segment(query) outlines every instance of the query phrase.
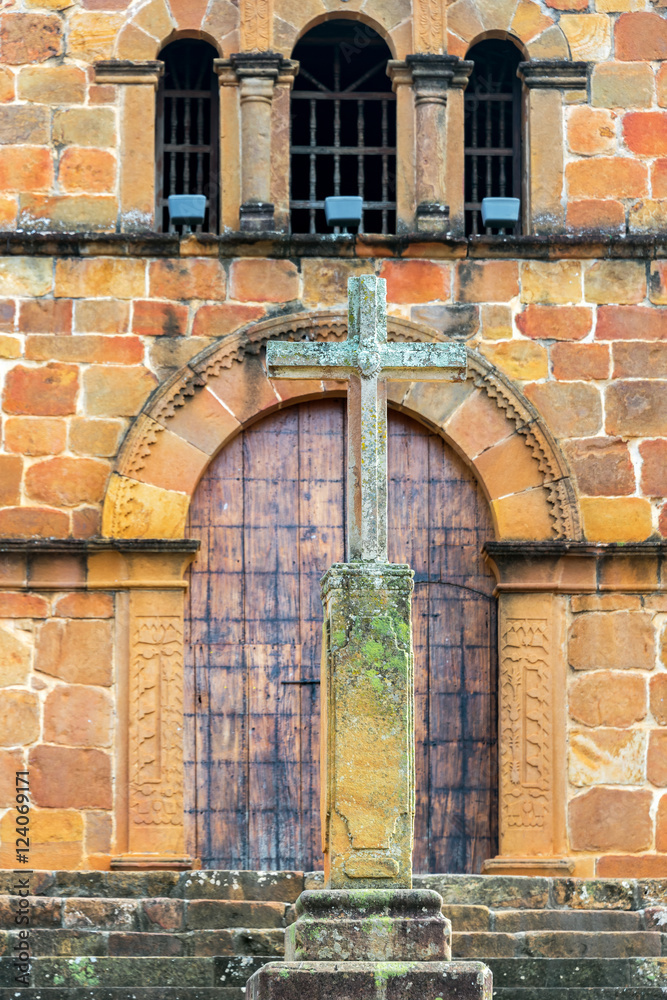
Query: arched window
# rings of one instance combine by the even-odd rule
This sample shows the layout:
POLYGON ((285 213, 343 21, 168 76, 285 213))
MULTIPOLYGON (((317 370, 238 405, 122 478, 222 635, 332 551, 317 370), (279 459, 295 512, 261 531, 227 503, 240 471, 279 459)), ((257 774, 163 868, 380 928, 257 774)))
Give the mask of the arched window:
POLYGON ((296 46, 292 56, 301 63, 292 96, 291 176, 291 228, 294 233, 327 233, 333 231, 325 224, 324 199, 332 195, 362 195, 363 214, 359 232, 395 233, 396 115, 395 97, 386 70, 391 54, 387 45, 374 30, 356 21, 336 20, 326 22, 310 31, 296 46))
MULTIPOLYGON (((465 215, 467 235, 477 235, 484 231, 480 212, 481 200, 486 197, 521 197, 522 160, 521 155, 521 84, 516 73, 522 55, 511 41, 487 40, 473 47, 466 57, 475 63, 465 95, 465 215)), ((518 234, 520 225, 512 231, 518 234)))
POLYGON ((160 82, 157 98, 156 146, 156 228, 163 232, 177 232, 182 228, 171 225, 168 210, 168 197, 172 194, 204 194, 207 198, 207 211, 203 224, 196 229, 202 232, 218 232, 218 161, 219 139, 218 81, 213 69, 213 61, 217 56, 216 50, 204 41, 185 39, 168 44, 158 57, 165 62, 165 72, 160 82))

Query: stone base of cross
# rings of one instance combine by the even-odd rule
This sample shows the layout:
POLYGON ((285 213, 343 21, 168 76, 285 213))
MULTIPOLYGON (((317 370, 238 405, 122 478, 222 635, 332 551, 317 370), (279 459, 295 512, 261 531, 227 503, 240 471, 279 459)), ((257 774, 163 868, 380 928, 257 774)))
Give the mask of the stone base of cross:
POLYGON ((271 378, 343 379, 348 381, 348 563, 333 565, 322 580, 325 615, 321 684, 321 736, 322 827, 326 885, 334 889, 411 887, 415 787, 413 718, 414 708, 411 612, 412 574, 409 567, 387 563, 387 381, 464 380, 466 373, 466 347, 449 343, 387 343, 386 282, 372 274, 348 281, 349 316, 347 341, 339 343, 302 343, 270 342, 267 346, 267 371, 271 378))

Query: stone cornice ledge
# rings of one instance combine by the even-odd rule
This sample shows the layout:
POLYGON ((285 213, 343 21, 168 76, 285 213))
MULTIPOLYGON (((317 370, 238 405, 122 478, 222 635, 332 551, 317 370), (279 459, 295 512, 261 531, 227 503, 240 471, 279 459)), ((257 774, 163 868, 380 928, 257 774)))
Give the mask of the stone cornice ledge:
POLYGON ((502 237, 456 237, 434 233, 408 233, 389 236, 375 235, 287 235, 276 233, 227 233, 219 236, 211 234, 181 238, 176 235, 150 232, 129 233, 61 232, 56 233, 11 231, 0 233, 0 256, 93 257, 98 256, 180 258, 196 256, 227 258, 249 257, 362 259, 376 257, 399 258, 472 259, 659 259, 667 256, 667 234, 619 236, 594 234, 577 236, 562 235, 502 237))
POLYGON ((200 541, 192 539, 64 539, 0 538, 0 591, 56 591, 89 590, 121 591, 126 590, 182 590, 188 587, 183 575, 200 547, 200 541))
POLYGON ((597 543, 556 540, 544 542, 516 541, 492 541, 485 544, 483 554, 497 581, 496 593, 511 592, 545 592, 569 594, 622 592, 641 593, 667 593, 667 539, 636 543, 597 543))

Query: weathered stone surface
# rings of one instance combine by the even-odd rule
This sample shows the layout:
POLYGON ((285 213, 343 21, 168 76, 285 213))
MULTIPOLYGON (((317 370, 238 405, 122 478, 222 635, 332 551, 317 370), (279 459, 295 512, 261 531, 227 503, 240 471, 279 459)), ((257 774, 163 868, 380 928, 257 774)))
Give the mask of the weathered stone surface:
POLYGON ((219 899, 265 901, 295 903, 304 888, 303 872, 241 871, 228 872, 200 870, 186 873, 180 876, 176 894, 187 899, 219 899))
POLYGON ((123 422, 118 420, 88 419, 84 417, 74 417, 71 421, 69 427, 69 442, 71 450, 78 454, 105 457, 111 457, 116 454, 125 427, 123 422))
POLYGON ((95 808, 110 809, 112 805, 111 770, 109 755, 97 749, 75 749, 51 746, 39 746, 30 751, 29 759, 31 792, 34 803, 41 807, 72 808, 95 808))
POLYGON ((75 412, 78 389, 78 372, 75 366, 52 363, 38 368, 27 368, 18 364, 6 375, 3 396, 4 409, 6 413, 48 416, 66 415, 75 412))
POLYGON ((129 328, 130 305, 128 301, 118 300, 94 300, 79 299, 75 302, 74 329, 79 333, 119 334, 126 333, 129 328))
POLYGON ((19 328, 21 332, 29 334, 68 335, 72 332, 72 302, 64 299, 36 299, 20 301, 19 320, 19 328))
POLYGON ((6 747, 30 745, 38 738, 40 729, 39 710, 39 702, 36 694, 27 691, 14 689, 6 689, 2 694, 0 701, 0 745, 6 747))
POLYGON ((646 165, 627 157, 596 157, 587 159, 581 159, 568 163, 566 167, 566 180, 570 196, 574 198, 603 199, 640 198, 648 194, 648 171, 646 165))
POLYGON ((594 437, 576 440, 569 442, 566 450, 576 476, 580 492, 585 495, 596 496, 608 496, 629 495, 635 492, 636 487, 634 469, 627 444, 618 439, 594 437))
POLYGON ((105 686, 110 685, 112 677, 112 638, 111 627, 108 622, 79 620, 67 621, 52 620, 42 627, 38 638, 35 665, 36 670, 57 677, 61 680, 71 683, 95 684, 105 686))
POLYGON ((0 504, 5 505, 20 504, 20 491, 23 468, 23 459, 17 455, 4 455, 0 457, 0 504))
POLYGON ((286 905, 278 902, 250 902, 223 900, 200 899, 188 901, 185 918, 185 925, 188 930, 228 928, 240 927, 247 928, 261 928, 284 927, 286 905))
POLYGON ((58 16, 41 14, 19 13, 4 13, 0 27, 0 49, 4 63, 17 65, 42 62, 60 54, 62 50, 61 20, 58 16))
POLYGON ((569 763, 568 770, 570 783, 576 787, 605 784, 610 785, 641 785, 645 777, 644 761, 646 752, 646 733, 636 730, 599 729, 592 731, 571 731, 569 735, 569 763))
POLYGON ((94 149, 81 149, 77 147, 70 147, 64 151, 59 164, 59 180, 63 191, 97 193, 109 192, 113 189, 116 173, 116 158, 111 152, 94 149))
POLYGON ((601 428, 602 420, 602 409, 600 393, 597 388, 583 382, 562 384, 552 383, 537 383, 526 385, 525 393, 543 415, 550 430, 558 437, 579 437, 596 434, 601 428))
POLYGON ((0 107, 0 142, 5 145, 18 144, 46 144, 49 139, 48 112, 46 108, 31 107, 30 105, 14 105, 12 106, 0 107))
POLYGON ((667 783, 667 733, 663 730, 654 730, 649 735, 649 741, 647 759, 647 777, 650 782, 655 785, 664 787, 667 783))
POLYGON ((491 1000, 492 993, 491 974, 484 964, 472 962, 442 963, 438 962, 382 963, 347 962, 342 964, 330 962, 304 963, 271 963, 250 978, 247 989, 249 1000, 288 1000, 295 997, 302 997, 306 1000, 318 1000, 339 995, 387 1000, 421 1000, 424 996, 443 997, 456 996, 458 1000, 491 1000))
POLYGON ((568 201, 566 217, 567 228, 580 232, 588 232, 601 231, 613 233, 624 233, 626 228, 625 209, 622 202, 611 199, 581 198, 574 198, 568 201))
POLYGON ((593 320, 593 314, 590 308, 576 306, 562 307, 547 305, 531 304, 518 313, 516 319, 517 327, 524 335, 532 339, 557 340, 581 340, 589 334, 592 328, 593 320))
POLYGON ((97 148, 113 147, 116 141, 115 116, 112 108, 71 108, 55 112, 53 123, 53 140, 59 143, 75 145, 81 147, 91 146, 97 148))
POLYGON ((667 674, 660 673, 652 677, 650 681, 650 706, 651 712, 656 722, 660 725, 667 726, 667 674))
POLYGON ((648 791, 633 791, 618 789, 594 788, 571 800, 569 807, 570 841, 573 850, 604 851, 640 851, 650 847, 652 835, 652 822, 650 816, 652 793, 648 791))
POLYGON ((411 319, 416 322, 425 324, 443 333, 446 337, 464 340, 473 337, 479 328, 479 307, 474 305, 459 304, 426 305, 416 306, 411 309, 411 319))
POLYGON ((587 105, 582 105, 569 109, 567 118, 567 139, 569 148, 573 153, 586 156, 614 151, 616 144, 616 125, 615 118, 610 111, 593 109, 587 105))
POLYGON ((492 340, 509 339, 512 337, 512 316, 510 307, 503 305, 487 305, 482 307, 482 335, 484 339, 492 340))
MULTIPOLYGON (((568 689, 568 703, 570 718, 591 727, 600 726, 626 727, 645 719, 647 712, 647 701, 646 682, 643 677, 633 675, 621 676, 611 671, 596 671, 591 674, 575 678, 568 689)), ((651 679, 652 684, 664 676, 659 675, 651 679)))
POLYGON ((59 66, 27 67, 21 69, 18 79, 18 95, 20 99, 42 104, 66 105, 83 103, 85 95, 85 72, 77 67, 58 65, 59 66))
POLYGON ((562 304, 579 302, 582 296, 581 265, 578 261, 560 260, 562 261, 526 261, 521 264, 521 301, 525 303, 562 304))
POLYGON ((519 293, 518 263, 511 261, 466 261, 458 264, 456 268, 455 289, 455 299, 461 302, 480 303, 493 302, 506 302, 519 293))
POLYGON ((83 380, 84 394, 87 413, 91 416, 113 417, 133 416, 138 413, 146 399, 157 383, 155 376, 145 368, 137 366, 133 368, 122 366, 109 367, 92 365, 84 373, 83 380))
POLYGON ((584 497, 580 502, 580 508, 583 518, 585 535, 590 542, 621 542, 644 541, 649 538, 653 531, 651 505, 648 500, 636 497, 605 498, 601 497, 584 497))
POLYGON ((553 377, 558 381, 574 381, 605 380, 609 378, 610 370, 610 359, 609 346, 604 344, 557 343, 552 346, 550 350, 553 377))
POLYGON ((639 61, 644 62, 667 59, 667 25, 664 18, 658 13, 639 11, 621 14, 615 26, 615 54, 617 59, 628 61, 639 61))
POLYGON ((644 300, 647 293, 647 284, 646 265, 642 262, 624 261, 597 261, 584 269, 584 294, 587 301, 599 304, 615 303, 620 304, 635 304, 644 300))
POLYGON ((600 668, 653 670, 655 663, 655 635, 650 615, 638 612, 588 612, 577 617, 569 630, 568 649, 569 664, 575 669, 580 670, 600 668))
POLYGON ((288 261, 247 259, 234 261, 230 269, 230 297, 241 302, 284 302, 298 298, 300 285, 298 272, 294 264, 288 261))
POLYGON ((643 380, 618 381, 608 387, 606 395, 606 429, 608 434, 619 434, 625 436, 655 437, 667 434, 667 394, 664 390, 665 382, 643 380))
POLYGON ((0 631, 0 686, 20 685, 26 683, 31 661, 31 648, 28 635, 17 630, 13 631, 3 628, 0 631))
POLYGON ((295 909, 297 920, 287 928, 285 940, 285 957, 288 962, 311 961, 437 961, 451 958, 450 940, 451 925, 441 912, 442 898, 432 890, 400 890, 366 889, 306 891, 299 897, 295 909))
POLYGON ((643 441, 638 448, 642 459, 641 478, 641 488, 643 493, 648 496, 662 497, 667 495, 667 442, 663 439, 643 441))
POLYGON ((649 107, 652 102, 655 87, 654 75, 650 66, 642 62, 609 62, 596 65, 591 78, 591 98, 593 106, 609 108, 634 108, 649 107))
POLYGON ((450 295, 450 267, 446 264, 421 260, 383 262, 379 275, 387 281, 387 302, 412 304, 423 302, 429 302, 448 299, 450 295))
POLYGON ((109 747, 111 743, 112 703, 107 692, 83 686, 58 686, 47 695, 44 707, 44 741, 50 743, 78 747, 109 747))
POLYGON ((110 470, 108 464, 90 459, 77 458, 51 458, 33 465, 27 470, 25 487, 27 495, 32 499, 56 506, 76 506, 84 502, 99 502, 103 499, 105 487, 110 470))
POLYGON ((56 297, 75 298, 93 298, 108 297, 122 299, 142 298, 145 292, 145 263, 141 260, 98 257, 90 259, 64 258, 56 260, 55 275, 55 293, 56 297))
POLYGON ((667 343, 650 343, 633 341, 613 343, 612 347, 613 361, 613 377, 618 379, 629 378, 667 378, 667 343))

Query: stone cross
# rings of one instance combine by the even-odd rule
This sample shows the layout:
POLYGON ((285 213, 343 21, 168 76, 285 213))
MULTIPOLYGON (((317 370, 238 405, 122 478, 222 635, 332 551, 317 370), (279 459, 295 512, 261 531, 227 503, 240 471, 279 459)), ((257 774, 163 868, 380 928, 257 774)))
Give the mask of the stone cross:
POLYGON ((348 551, 351 561, 387 562, 387 381, 463 381, 466 376, 466 351, 464 345, 448 343, 387 343, 386 281, 373 275, 365 275, 348 280, 349 315, 347 340, 340 343, 268 342, 266 353, 268 374, 271 378, 348 380, 348 551))

